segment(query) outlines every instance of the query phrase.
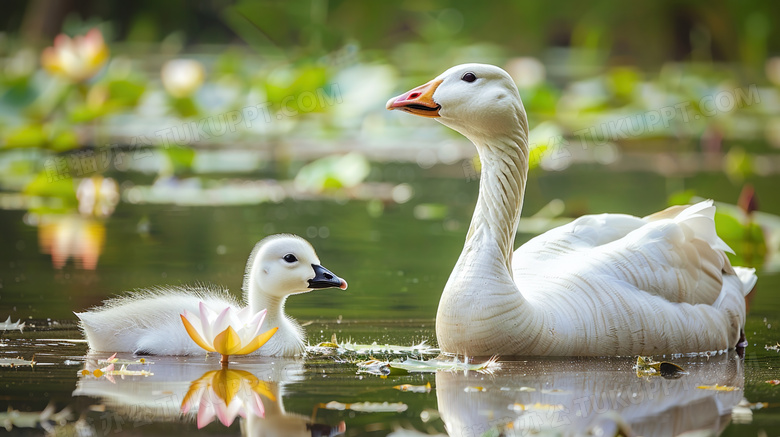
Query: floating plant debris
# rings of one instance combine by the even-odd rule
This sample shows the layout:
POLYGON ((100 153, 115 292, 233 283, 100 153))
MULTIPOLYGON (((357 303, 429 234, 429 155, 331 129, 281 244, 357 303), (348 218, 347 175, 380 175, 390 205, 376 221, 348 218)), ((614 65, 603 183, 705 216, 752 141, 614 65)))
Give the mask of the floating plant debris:
POLYGON ((98 364, 110 364, 129 365, 138 364, 143 365, 150 364, 154 364, 154 362, 150 361, 145 358, 141 358, 136 360, 132 360, 120 359, 116 358, 116 352, 112 356, 107 359, 102 359, 98 360, 98 364))
POLYGON ((318 343, 316 346, 308 346, 306 350, 309 355, 317 356, 320 355, 328 356, 337 355, 373 356, 378 355, 401 356, 408 356, 412 355, 419 356, 439 354, 440 350, 429 345, 424 341, 418 344, 407 346, 384 344, 378 344, 376 341, 371 344, 363 344, 355 343, 350 340, 340 343, 334 334, 331 341, 318 343))
POLYGON ((665 378, 678 378, 687 373, 679 366, 670 362, 659 362, 655 361, 650 357, 645 357, 639 356, 635 366, 637 377, 661 376, 665 378))
POLYGON ((509 408, 515 412, 530 411, 538 411, 553 412, 563 410, 565 409, 565 406, 560 404, 545 404, 537 402, 533 404, 526 404, 516 403, 512 404, 509 408))
POLYGON ((55 404, 50 404, 42 411, 29 412, 16 410, 9 406, 7 411, 0 412, 0 422, 7 432, 11 432, 14 427, 19 428, 35 428, 40 427, 48 433, 52 433, 55 429, 55 425, 64 425, 67 421, 72 419, 72 414, 70 408, 66 407, 57 413, 55 404))
POLYGON ((477 392, 483 392, 487 391, 484 387, 478 386, 468 386, 464 388, 464 392, 470 393, 477 392))
POLYGON ((319 404, 318 407, 331 410, 350 410, 360 412, 387 412, 398 413, 406 411, 409 407, 405 404, 400 402, 395 403, 381 402, 383 403, 375 402, 341 403, 336 401, 332 401, 325 404, 319 404))
POLYGON ((27 366, 32 367, 38 364, 34 359, 29 360, 25 360, 20 357, 15 358, 0 358, 0 367, 25 367, 27 366))
POLYGON ((768 350, 772 350, 778 352, 780 352, 780 342, 779 342, 775 344, 777 345, 765 345, 765 349, 768 350))
POLYGON ((419 393, 429 393, 433 389, 429 381, 424 385, 416 385, 406 384, 394 386, 393 388, 402 391, 406 392, 419 393))
POLYGON ((405 374, 409 372, 435 372, 440 370, 447 371, 475 371, 483 373, 490 373, 495 369, 499 367, 498 361, 498 357, 495 356, 490 359, 482 363, 468 364, 470 363, 460 361, 456 358, 449 360, 432 359, 427 361, 412 359, 407 359, 403 361, 398 361, 386 362, 373 359, 358 363, 358 368, 360 372, 376 374, 385 376, 397 374, 405 374))
POLYGON ((728 392, 740 390, 738 387, 730 386, 726 386, 720 385, 716 383, 715 385, 705 385, 697 386, 698 389, 728 392))
POLYGON ((368 360, 357 363, 359 373, 368 373, 383 376, 389 376, 404 375, 408 374, 408 371, 401 369, 391 367, 389 362, 373 359, 368 360))
POLYGON ((121 365, 119 370, 114 369, 116 364, 112 363, 107 366, 100 368, 91 370, 87 369, 83 369, 78 372, 78 376, 93 376, 96 378, 106 377, 109 381, 113 382, 115 381, 114 376, 119 376, 123 378, 126 376, 151 376, 154 374, 146 370, 129 370, 126 364, 121 365))
POLYGON ((15 322, 11 322, 11 318, 9 315, 5 322, 0 323, 0 330, 14 330, 18 329, 22 333, 25 326, 25 322, 20 323, 20 319, 15 322))

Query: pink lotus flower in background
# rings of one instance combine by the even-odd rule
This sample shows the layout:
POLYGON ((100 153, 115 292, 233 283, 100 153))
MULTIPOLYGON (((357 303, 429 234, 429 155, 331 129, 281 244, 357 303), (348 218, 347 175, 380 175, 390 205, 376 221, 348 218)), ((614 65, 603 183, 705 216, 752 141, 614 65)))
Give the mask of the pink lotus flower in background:
POLYGON ((205 78, 205 71, 203 66, 199 61, 188 59, 175 59, 167 62, 162 66, 161 77, 162 83, 167 92, 173 97, 181 99, 190 96, 202 86, 205 78))
POLYGON ((92 77, 103 67, 109 56, 109 50, 104 41, 102 34, 97 28, 93 28, 85 36, 77 36, 72 39, 64 34, 60 34, 55 38, 53 47, 48 47, 42 52, 41 61, 44 68, 52 74, 61 76, 73 82, 82 82, 92 77))
POLYGON ((227 306, 220 312, 214 311, 201 301, 199 306, 200 314, 194 314, 186 310, 181 315, 182 321, 189 335, 199 346, 208 351, 221 353, 222 357, 222 364, 226 365, 228 355, 244 355, 254 352, 269 340, 277 332, 278 326, 258 335, 266 314, 266 309, 252 315, 249 306, 239 310, 227 306))
POLYGON ((197 408, 197 425, 199 429, 212 422, 216 417, 224 426, 230 426, 238 415, 246 418, 248 412, 258 417, 264 417, 265 412, 261 397, 264 396, 272 401, 276 400, 266 383, 247 371, 227 369, 208 371, 200 378, 192 382, 189 389, 182 402, 181 409, 183 415, 197 408))

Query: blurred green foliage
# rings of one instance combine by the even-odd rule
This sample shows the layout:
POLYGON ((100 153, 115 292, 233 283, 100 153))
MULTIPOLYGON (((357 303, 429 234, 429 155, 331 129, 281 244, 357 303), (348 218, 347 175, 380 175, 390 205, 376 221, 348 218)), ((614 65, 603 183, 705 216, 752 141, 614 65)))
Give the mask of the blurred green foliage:
MULTIPOLYGON (((20 149, 41 150, 40 160, 59 158, 71 176, 90 176, 67 166, 90 158, 84 152, 106 157, 94 172, 134 169, 163 179, 195 175, 199 151, 216 147, 228 149, 241 140, 276 157, 277 170, 297 169, 294 186, 304 192, 319 194, 353 190, 367 179, 373 167, 366 156, 354 152, 353 144, 368 144, 371 138, 392 138, 398 145, 421 136, 437 146, 460 136, 434 125, 387 115, 382 102, 391 95, 423 83, 451 65, 463 62, 488 62, 504 67, 516 80, 530 120, 531 166, 535 174, 564 169, 581 158, 604 165, 616 162, 622 152, 690 154, 715 164, 696 168, 723 171, 735 187, 772 174, 771 163, 780 148, 780 130, 769 129, 780 117, 780 33, 772 21, 780 15, 779 3, 768 1, 657 1, 626 5, 608 1, 588 4, 564 0, 551 4, 423 0, 388 3, 322 0, 202 2, 67 2, 43 0, 7 5, 7 20, 0 24, 0 153, 20 149), (109 54, 93 77, 68 80, 41 68, 41 54, 62 33, 75 37, 99 28, 109 54), (288 145, 306 143, 306 163, 291 163, 288 145), (199 73, 182 68, 169 75, 163 73, 172 60, 189 66, 199 73), (331 141, 330 153, 313 151, 325 140, 331 141), (168 144, 157 133, 166 128, 173 136, 168 144), (714 101, 719 95, 733 100, 733 107, 714 101), (253 119, 245 109, 258 108, 253 119), (117 149, 130 144, 130 154, 117 149), (162 158, 135 159, 155 155, 162 158)), ((72 199, 72 179, 43 188, 41 161, 16 177, 15 187, 28 186, 28 195, 72 199)), ((742 219, 719 218, 726 234, 758 245, 741 252, 762 256, 760 229, 742 219)), ((643 169, 665 174, 683 173, 693 167, 676 167, 673 162, 645 159, 643 169)), ((477 179, 480 161, 464 159, 468 179, 477 179)), ((422 217, 446 216, 448 211, 424 206, 416 211, 422 217)), ((368 211, 381 216, 386 205, 374 201, 368 211)), ((432 166, 447 154, 432 150, 432 166)))

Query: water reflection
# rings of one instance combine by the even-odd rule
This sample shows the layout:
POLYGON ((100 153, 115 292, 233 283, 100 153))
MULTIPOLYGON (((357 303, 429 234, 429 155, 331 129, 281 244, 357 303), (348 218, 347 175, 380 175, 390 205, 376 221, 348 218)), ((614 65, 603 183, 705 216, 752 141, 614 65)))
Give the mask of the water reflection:
MULTIPOLYGON (((254 357, 247 360, 231 360, 231 369, 214 370, 220 366, 217 358, 154 357, 154 362, 145 366, 151 372, 152 376, 109 379, 89 376, 80 379, 72 396, 88 396, 100 399, 107 410, 122 416, 122 423, 132 423, 137 426, 157 422, 196 421, 199 429, 217 420, 228 427, 241 415, 241 431, 243 435, 252 436, 280 435, 287 436, 337 436, 346 430, 343 421, 335 426, 314 423, 307 417, 286 412, 282 400, 285 385, 303 380, 304 360, 254 357)), ((89 354, 86 368, 99 368, 97 355, 89 354)))
POLYGON ((38 217, 39 237, 40 252, 51 255, 53 268, 62 269, 69 259, 73 258, 76 267, 88 270, 95 269, 105 241, 105 226, 103 222, 89 217, 85 217, 75 214, 51 214, 38 217))
POLYGON ((230 426, 238 415, 245 418, 250 414, 264 419, 265 413, 263 397, 268 401, 276 401, 275 397, 271 391, 268 383, 261 381, 251 373, 246 371, 226 368, 206 372, 203 376, 192 382, 188 391, 181 405, 181 412, 186 415, 191 411, 197 411, 197 425, 199 429, 205 426, 218 418, 223 425, 230 426))
POLYGON ((51 255, 53 267, 61 270, 69 259, 73 259, 76 267, 87 270, 94 270, 104 246, 106 233, 105 220, 112 215, 119 200, 118 186, 115 180, 98 176, 81 179, 76 190, 77 208, 65 208, 65 212, 53 213, 44 209, 39 211, 32 209, 27 218, 27 223, 39 227, 39 245, 41 253, 51 255))
POLYGON ((566 358, 502 363, 502 368, 493 374, 437 372, 436 390, 440 415, 450 436, 479 436, 491 429, 504 435, 526 435, 530 433, 548 433, 556 435, 584 434, 587 429, 595 435, 615 435, 619 429, 626 435, 661 436, 675 435, 692 430, 706 430, 719 434, 728 424, 732 409, 742 400, 744 381, 742 361, 734 352, 708 358, 691 358, 676 360, 688 373, 677 379, 665 379, 661 377, 639 378, 633 368, 634 360, 627 358, 566 358), (697 388, 715 385, 737 387, 735 391, 714 391, 697 388))

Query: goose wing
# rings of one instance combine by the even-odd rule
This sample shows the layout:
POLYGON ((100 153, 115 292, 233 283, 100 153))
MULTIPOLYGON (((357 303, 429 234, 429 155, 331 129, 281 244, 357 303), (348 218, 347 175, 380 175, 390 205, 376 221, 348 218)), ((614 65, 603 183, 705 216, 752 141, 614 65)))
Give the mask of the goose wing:
MULTIPOLYGON (((584 216, 564 226, 554 229, 531 240, 516 251, 513 258, 513 271, 515 280, 521 291, 524 282, 541 277, 552 279, 569 277, 568 279, 587 282, 587 278, 598 275, 660 297, 672 302, 711 305, 717 300, 723 287, 723 273, 735 273, 724 252, 732 250, 716 235, 713 220, 715 209, 710 200, 691 206, 676 206, 644 218, 614 214, 605 214, 584 216)), ((607 291, 592 289, 593 293, 607 291)))

